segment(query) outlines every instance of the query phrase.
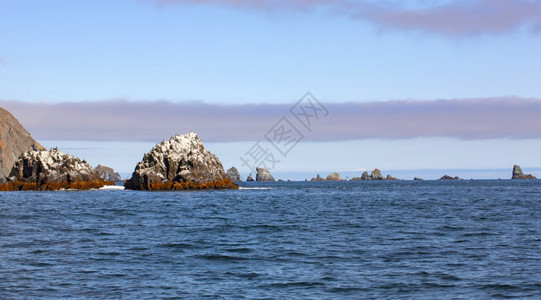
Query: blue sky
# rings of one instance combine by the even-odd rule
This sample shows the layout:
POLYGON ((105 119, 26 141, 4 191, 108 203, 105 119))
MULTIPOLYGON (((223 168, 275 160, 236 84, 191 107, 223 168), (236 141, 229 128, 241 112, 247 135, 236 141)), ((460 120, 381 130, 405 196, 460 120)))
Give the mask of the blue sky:
MULTIPOLYGON (((235 1, 155 0, 78 1, 58 0, 0 0, 0 105, 12 111, 37 140, 48 146, 57 145, 96 164, 103 162, 125 173, 131 171, 147 148, 175 133, 208 132, 202 122, 218 127, 215 135, 201 136, 221 158, 225 167, 239 164, 239 157, 273 125, 274 119, 290 113, 286 110, 310 90, 326 106, 351 104, 363 119, 355 121, 355 114, 345 119, 343 110, 330 110, 328 119, 322 120, 321 127, 336 128, 336 138, 328 138, 328 132, 315 128, 284 161, 276 166, 274 172, 344 172, 378 167, 390 170, 449 169, 510 169, 513 162, 534 170, 541 167, 541 126, 535 117, 541 100, 541 1, 519 0, 420 1, 274 0, 235 1), (419 111, 418 100, 432 107, 442 106, 439 100, 455 103, 482 103, 474 107, 480 123, 470 133, 467 126, 458 134, 444 129, 461 125, 468 110, 458 110, 442 123, 427 109, 418 116, 418 123, 425 128, 436 127, 435 134, 412 127, 408 134, 390 136, 389 131, 375 121, 379 119, 389 121, 395 113, 403 117, 419 111), (248 134, 238 127, 240 139, 219 139, 221 125, 211 121, 232 122, 227 116, 216 118, 216 110, 229 115, 232 108, 244 109, 253 104, 261 105, 236 118, 254 129, 248 134), (162 111, 153 109, 157 100, 166 101, 182 116, 183 105, 207 104, 192 126, 161 117, 162 111), (360 113, 358 104, 390 105, 398 100, 395 111, 380 111, 366 124, 361 121, 370 117, 360 113), (134 120, 157 122, 156 136, 129 134, 134 120), (499 124, 526 118, 525 124, 503 132, 499 124), (47 111, 44 107, 55 108, 57 124, 35 113, 47 111), (102 112, 111 111, 120 100, 126 109, 104 119, 102 112), (366 127, 373 135, 355 135, 343 128, 366 127), (494 104, 503 99, 510 105, 502 112, 494 113, 494 104), (341 155, 326 155, 325 164, 316 162, 319 153, 334 153, 341 155), (393 152, 409 153, 406 164, 403 155, 394 156, 393 152), (81 139, 67 127, 79 130, 81 139), (423 152, 418 149, 432 149, 437 152, 423 152), (491 107, 491 113, 484 112, 483 107, 491 107), (105 129, 92 121, 107 125, 105 129)), ((406 118, 403 128, 410 128, 413 121, 406 118)))

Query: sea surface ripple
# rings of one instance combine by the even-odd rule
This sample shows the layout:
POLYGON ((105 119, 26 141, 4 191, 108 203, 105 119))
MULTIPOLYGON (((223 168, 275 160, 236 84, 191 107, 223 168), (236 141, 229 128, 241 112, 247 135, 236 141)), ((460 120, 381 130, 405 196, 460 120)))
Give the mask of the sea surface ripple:
POLYGON ((242 183, 243 189, 236 191, 150 192, 112 190, 77 192, 0 192, 0 298, 247 298, 251 299, 286 298, 312 299, 325 298, 358 299, 446 299, 541 298, 541 181, 474 180, 466 181, 323 182, 242 183))

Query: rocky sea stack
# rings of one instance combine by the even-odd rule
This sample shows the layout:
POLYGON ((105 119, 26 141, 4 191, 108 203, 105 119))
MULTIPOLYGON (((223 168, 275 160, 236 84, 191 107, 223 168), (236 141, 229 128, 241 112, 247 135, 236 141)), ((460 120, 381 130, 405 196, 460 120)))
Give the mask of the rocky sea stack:
POLYGON ((1 107, 0 109, 0 177, 9 175, 12 167, 22 153, 28 151, 46 150, 39 143, 34 140, 13 115, 1 107))
POLYGON ((257 167, 256 170, 257 172, 256 177, 256 181, 261 182, 273 182, 275 181, 274 177, 271 174, 269 170, 257 167))
POLYGON ((320 174, 317 174, 316 178, 312 178, 311 181, 325 181, 325 178, 321 177, 320 174))
POLYGON ((156 145, 151 151, 145 154, 141 162, 138 163, 132 175, 132 178, 125 181, 125 188, 136 190, 175 190, 198 189, 237 189, 238 185, 234 184, 227 176, 221 163, 215 155, 205 149, 197 134, 190 132, 189 134, 172 136, 169 140, 156 145))
POLYGON ((98 165, 95 169, 97 170, 100 177, 106 181, 121 182, 122 182, 122 179, 119 173, 115 172, 112 168, 100 165, 98 165))
POLYGON ((242 181, 241 178, 240 174, 237 168, 235 167, 231 167, 231 168, 227 170, 227 176, 230 180, 234 182, 238 182, 242 181))
POLYGON ((85 161, 68 154, 64 154, 55 148, 48 151, 29 151, 22 154, 15 163, 5 183, 0 188, 2 190, 8 191, 19 190, 49 190, 72 189, 83 190, 96 188, 100 188, 107 184, 112 184, 100 178, 98 172, 89 164, 85 161))
POLYGON ((328 181, 341 181, 343 180, 340 175, 339 173, 333 173, 329 175, 328 175, 325 180, 328 181))
POLYGON ((536 177, 531 174, 523 174, 523 172, 519 165, 514 165, 512 173, 512 179, 537 179, 536 177))

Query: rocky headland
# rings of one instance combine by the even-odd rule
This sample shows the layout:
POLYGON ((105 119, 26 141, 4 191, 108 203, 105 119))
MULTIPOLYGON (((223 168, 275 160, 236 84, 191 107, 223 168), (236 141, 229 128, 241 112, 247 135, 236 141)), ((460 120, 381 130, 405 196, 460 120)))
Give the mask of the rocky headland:
POLYGON ((512 179, 537 179, 536 177, 531 174, 524 174, 522 170, 519 165, 514 165, 512 172, 512 179))
POLYGON ((138 163, 133 173, 131 178, 125 181, 125 188, 135 190, 175 190, 198 189, 238 189, 238 186, 229 179, 219 159, 205 148, 202 143, 197 134, 191 132, 184 135, 176 135, 172 137, 168 141, 164 141, 157 145, 147 153, 143 157, 142 161, 138 163))
POLYGON ((31 136, 12 114, 0 107, 0 177, 8 176, 11 171, 12 167, 22 153, 28 151, 46 150, 39 143, 34 140, 31 136))
POLYGON ((4 183, 0 186, 0 190, 8 191, 27 190, 51 190, 72 189, 83 190, 100 188, 107 184, 115 184, 112 182, 107 182, 100 177, 98 172, 89 164, 85 161, 68 154, 64 154, 55 148, 48 151, 44 150, 38 151, 26 151, 17 159, 4 183))

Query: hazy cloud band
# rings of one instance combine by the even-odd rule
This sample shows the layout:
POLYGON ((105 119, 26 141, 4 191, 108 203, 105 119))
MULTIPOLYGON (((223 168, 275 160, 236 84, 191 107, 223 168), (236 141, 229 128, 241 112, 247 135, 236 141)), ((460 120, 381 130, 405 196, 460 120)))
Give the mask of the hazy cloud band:
POLYGON ((209 4, 227 6, 239 9, 251 9, 269 12, 307 11, 319 8, 325 9, 332 13, 349 17, 354 19, 368 21, 384 28, 391 28, 405 30, 415 30, 451 36, 464 36, 490 33, 495 34, 519 29, 525 27, 532 31, 539 32, 541 28, 541 1, 537 0, 457 0, 438 5, 435 1, 429 6, 411 8, 406 7, 398 1, 381 1, 377 2, 362 0, 153 0, 160 5, 183 4, 209 4))
POLYGON ((197 132, 206 141, 248 141, 263 140, 266 133, 281 117, 286 117, 306 136, 306 140, 319 141, 331 141, 376 138, 398 139, 420 137, 451 137, 465 139, 511 138, 516 139, 541 138, 541 99, 507 98, 416 101, 412 100, 362 103, 325 104, 329 112, 328 116, 313 122, 310 133, 288 111, 293 104, 265 104, 221 105, 198 102, 132 101, 121 99, 91 102, 63 103, 33 103, 14 101, 0 101, 0 106, 12 112, 35 139, 72 140, 128 141, 160 141, 176 133, 197 132))

